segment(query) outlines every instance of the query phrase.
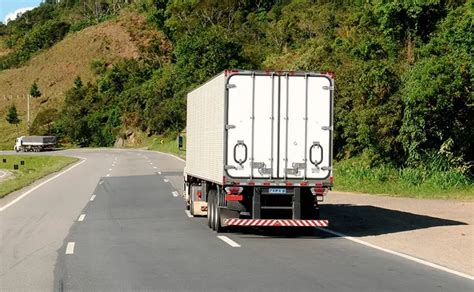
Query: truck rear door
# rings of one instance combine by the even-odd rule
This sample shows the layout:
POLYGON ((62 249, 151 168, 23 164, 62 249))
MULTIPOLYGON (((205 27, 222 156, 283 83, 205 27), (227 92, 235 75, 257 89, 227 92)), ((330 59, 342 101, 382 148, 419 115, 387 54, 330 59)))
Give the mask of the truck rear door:
POLYGON ((226 170, 229 177, 237 179, 271 179, 284 180, 288 179, 309 180, 321 180, 329 177, 332 157, 332 138, 331 134, 332 126, 332 101, 333 83, 331 79, 325 75, 304 73, 290 74, 241 73, 230 76, 227 81, 226 146, 226 170))

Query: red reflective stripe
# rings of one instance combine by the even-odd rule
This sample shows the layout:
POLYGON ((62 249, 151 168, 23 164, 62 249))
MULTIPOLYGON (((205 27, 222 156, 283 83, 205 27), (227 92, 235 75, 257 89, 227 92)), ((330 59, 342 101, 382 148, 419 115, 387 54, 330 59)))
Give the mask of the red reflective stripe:
POLYGON ((243 195, 226 194, 225 198, 227 202, 228 201, 242 201, 243 199, 243 195))
POLYGON ((328 226, 328 220, 301 220, 279 219, 239 219, 233 218, 231 219, 226 219, 225 222, 226 225, 243 226, 280 226, 307 227, 312 226, 315 227, 324 227, 328 226))
POLYGON ((264 182, 263 185, 265 186, 269 186, 270 184, 270 182, 264 182))
POLYGON ((293 183, 291 182, 286 182, 286 186, 293 186, 293 183))
POLYGON ((308 186, 308 182, 301 182, 300 185, 303 186, 308 186))

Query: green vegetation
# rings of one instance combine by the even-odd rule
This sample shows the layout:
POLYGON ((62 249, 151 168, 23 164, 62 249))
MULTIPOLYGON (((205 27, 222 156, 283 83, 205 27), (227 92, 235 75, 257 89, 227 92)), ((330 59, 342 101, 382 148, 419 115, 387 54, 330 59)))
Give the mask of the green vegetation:
POLYGON ((41 96, 41 92, 40 92, 38 84, 37 84, 35 80, 32 85, 30 89, 30 95, 35 98, 37 98, 41 96))
POLYGON ((154 137, 151 143, 149 144, 148 149, 150 150, 154 150, 173 154, 184 159, 186 158, 185 142, 185 138, 183 146, 184 145, 182 149, 179 149, 176 137, 154 137))
MULTIPOLYGON (((49 127, 40 126, 49 133, 58 135, 68 142, 84 146, 111 146, 124 131, 132 129, 154 136, 179 132, 185 128, 185 96, 191 89, 223 70, 232 68, 247 69, 334 71, 336 75, 335 126, 335 156, 339 166, 340 188, 369 191, 370 179, 355 175, 362 168, 366 174, 386 173, 387 180, 404 186, 411 174, 421 177, 414 185, 400 189, 392 188, 382 192, 415 193, 416 187, 448 190, 444 194, 466 190, 473 184, 474 114, 472 86, 474 65, 472 58, 474 43, 474 0, 424 1, 355 1, 348 3, 332 0, 267 0, 259 1, 173 0, 99 1, 77 0, 70 7, 64 1, 42 5, 38 11, 50 11, 43 7, 52 4, 54 17, 41 18, 41 25, 14 30, 23 18, 4 27, 13 49, 23 47, 30 34, 41 35, 40 31, 48 31, 46 18, 69 23, 66 16, 83 6, 88 17, 77 17, 73 26, 89 25, 89 20, 96 21, 125 9, 136 11, 146 16, 148 27, 159 31, 140 50, 140 58, 124 60, 112 66, 96 59, 90 64, 97 77, 96 83, 83 82, 79 77, 65 95, 65 101, 54 124, 49 127), (433 161, 438 161, 444 171, 432 167, 433 161), (100 3, 95 9, 91 2, 100 3), (120 7, 112 9, 117 2, 120 7)), ((45 48, 59 37, 46 37, 39 49, 45 48)))
POLYGON ((0 181, 0 199, 12 192, 20 189, 31 184, 37 180, 50 174, 58 171, 70 164, 77 161, 77 158, 58 156, 30 156, 22 155, 5 155, 0 157, 0 169, 11 171, 14 177, 10 177, 4 181, 0 181), (18 170, 13 169, 14 164, 19 166, 18 170), (3 163, 3 159, 7 159, 7 163, 3 163), (24 161, 24 165, 20 165, 20 161, 24 161))
POLYGON ((23 64, 27 61, 36 53, 41 50, 47 49, 63 39, 68 32, 75 32, 105 20, 116 14, 131 1, 127 0, 84 0, 70 1, 46 0, 41 3, 39 7, 26 12, 15 20, 9 21, 7 25, 0 25, 0 37, 6 36, 5 46, 13 51, 0 57, 0 70, 17 67, 23 64))
MULTIPOLYGON (((134 136, 135 134, 133 143, 127 144, 123 147, 130 148, 136 148, 140 149, 153 150, 173 154, 183 159, 187 158, 186 157, 186 148, 185 150, 186 142, 186 137, 181 134, 183 137, 183 146, 180 150, 178 147, 177 137, 177 133, 170 133, 166 135, 158 136, 149 136, 145 133, 138 131, 133 132, 134 136)), ((124 137, 126 135, 120 135, 124 137)))
POLYGON ((16 105, 12 105, 8 110, 6 117, 6 121, 10 124, 12 125, 16 125, 17 128, 20 122, 21 121, 18 116, 17 110, 15 106, 16 105))
POLYGON ((370 167, 364 159, 358 158, 336 162, 334 167, 335 187, 334 191, 352 191, 376 194, 387 194, 391 196, 398 196, 420 198, 447 199, 453 199, 474 200, 474 186, 470 180, 462 172, 448 168, 442 165, 444 162, 437 160, 432 161, 426 166, 415 168, 410 167, 402 168, 398 168, 384 164, 376 167, 370 167))

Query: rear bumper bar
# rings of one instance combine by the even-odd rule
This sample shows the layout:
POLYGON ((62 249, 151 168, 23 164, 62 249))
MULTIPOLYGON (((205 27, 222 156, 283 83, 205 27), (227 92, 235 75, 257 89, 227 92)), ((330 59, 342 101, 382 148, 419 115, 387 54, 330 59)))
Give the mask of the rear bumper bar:
POLYGON ((326 227, 330 224, 328 220, 310 220, 288 219, 239 219, 234 218, 230 219, 224 219, 224 226, 241 226, 250 227, 254 226, 265 227, 326 227))

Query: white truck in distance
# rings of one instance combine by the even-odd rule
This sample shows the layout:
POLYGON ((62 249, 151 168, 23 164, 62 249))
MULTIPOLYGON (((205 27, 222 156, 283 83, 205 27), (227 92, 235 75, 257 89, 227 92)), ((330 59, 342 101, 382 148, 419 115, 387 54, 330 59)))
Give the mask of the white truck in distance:
POLYGON ((332 73, 298 72, 271 72, 226 70, 189 93, 187 97, 187 124, 186 165, 184 171, 184 183, 187 206, 193 215, 207 215, 209 227, 219 232, 230 226, 265 226, 323 227, 328 225, 328 220, 320 220, 318 203, 332 186, 333 182, 332 170, 333 108, 334 82, 332 73))
POLYGON ((29 151, 38 152, 48 150, 53 150, 56 145, 56 136, 22 136, 17 138, 14 148, 16 152, 22 151, 24 152, 29 151))

